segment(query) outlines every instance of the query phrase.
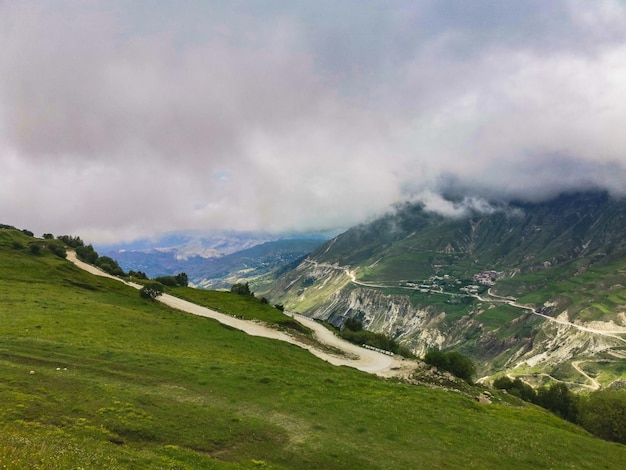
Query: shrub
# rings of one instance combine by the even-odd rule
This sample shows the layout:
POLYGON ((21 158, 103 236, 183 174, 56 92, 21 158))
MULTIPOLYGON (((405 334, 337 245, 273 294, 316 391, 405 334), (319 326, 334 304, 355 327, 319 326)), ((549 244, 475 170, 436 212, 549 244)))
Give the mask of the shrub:
POLYGON ((232 286, 230 290, 231 293, 234 293, 240 295, 250 296, 254 296, 254 294, 250 289, 249 284, 247 281, 245 284, 241 283, 237 283, 232 286))
POLYGON ((154 280, 164 285, 172 287, 181 286, 186 287, 188 284, 188 278, 185 272, 178 274, 174 276, 160 276, 155 278, 154 280))
POLYGON ((188 277, 186 273, 185 272, 181 272, 175 276, 177 285, 179 286, 186 287, 188 286, 188 277))
POLYGON ((626 444, 626 390, 601 390, 592 393, 587 397, 581 399, 579 403, 579 423, 587 430, 593 434, 604 439, 626 444))
POLYGON ((142 287, 139 292, 141 297, 147 299, 152 300, 156 300, 156 298, 163 294, 163 285, 158 282, 150 282, 142 287))
POLYGON ((537 393, 531 386, 523 382, 521 379, 517 378, 514 380, 504 376, 496 379, 493 383, 493 388, 505 390, 512 395, 516 396, 521 399, 528 402, 537 403, 537 393))
POLYGON ((176 276, 160 276, 153 279, 155 280, 155 281, 160 283, 163 285, 172 287, 176 287, 177 285, 177 281, 175 277, 176 276))
MULTIPOLYGON (((92 245, 83 246, 85 245, 79 245, 75 247, 77 257, 81 260, 90 264, 94 264, 97 260, 99 256, 97 252, 94 249, 92 245)), ((73 245, 68 245, 71 246, 73 245)))
POLYGON ((540 387, 537 392, 537 404, 551 411, 562 418, 575 423, 578 421, 578 405, 577 398, 564 383, 555 383, 548 388, 544 387, 540 387))
POLYGON ((119 265, 115 260, 107 256, 103 256, 97 258, 94 264, 104 271, 112 275, 117 276, 123 276, 124 272, 119 265))
POLYGON ((472 378, 476 372, 473 362, 467 357, 455 351, 453 351, 446 353, 436 348, 435 348, 428 351, 424 358, 425 362, 438 368, 439 369, 447 371, 471 384, 472 382, 472 378))
POLYGON ((61 241, 66 245, 73 248, 77 248, 84 245, 83 241, 78 236, 62 235, 57 237, 57 239, 61 241))
POLYGON ((363 325, 361 321, 360 321, 355 318, 348 318, 344 323, 343 327, 355 332, 360 331, 363 329, 363 325))
POLYGON ((139 279, 148 279, 146 273, 139 271, 135 271, 131 270, 128 272, 128 276, 133 277, 139 279))
POLYGON ((56 244, 52 244, 47 248, 57 256, 61 258, 66 258, 67 254, 65 249, 61 246, 56 244))

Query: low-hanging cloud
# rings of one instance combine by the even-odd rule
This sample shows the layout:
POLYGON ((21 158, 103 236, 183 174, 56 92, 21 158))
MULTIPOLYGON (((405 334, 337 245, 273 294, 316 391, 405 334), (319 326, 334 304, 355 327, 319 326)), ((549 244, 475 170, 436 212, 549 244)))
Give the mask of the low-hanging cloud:
POLYGON ((434 203, 437 194, 456 188, 471 202, 513 197, 537 200, 565 190, 602 188, 622 194, 626 178, 626 135, 622 129, 626 116, 626 9, 620 1, 475 2, 394 1, 382 8, 360 2, 267 2, 264 7, 218 2, 176 2, 176 9, 169 3, 48 1, 0 3, 0 221, 39 231, 74 232, 97 242, 126 239, 174 230, 313 230, 347 227, 381 211, 397 201, 419 198, 434 203))

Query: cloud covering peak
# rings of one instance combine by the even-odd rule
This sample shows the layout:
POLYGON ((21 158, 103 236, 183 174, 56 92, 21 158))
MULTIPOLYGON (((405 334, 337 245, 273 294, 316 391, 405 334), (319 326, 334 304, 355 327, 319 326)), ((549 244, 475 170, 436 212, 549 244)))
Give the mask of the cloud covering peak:
POLYGON ((466 188, 468 195, 538 199, 569 189, 605 188, 623 194, 626 184, 626 132, 626 7, 620 1, 399 1, 380 3, 355 1, 167 2, 45 0, 0 3, 0 220, 38 232, 78 233, 86 239, 100 242, 134 238, 172 230, 315 230, 349 226, 387 208, 392 203, 458 187, 466 188))

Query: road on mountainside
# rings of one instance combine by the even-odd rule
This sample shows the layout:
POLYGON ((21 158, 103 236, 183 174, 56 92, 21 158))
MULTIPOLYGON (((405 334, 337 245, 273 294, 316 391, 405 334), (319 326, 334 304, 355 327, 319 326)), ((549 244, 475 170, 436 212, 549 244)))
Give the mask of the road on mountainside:
MULTIPOLYGON (((491 293, 491 288, 487 292, 489 299, 476 294, 471 295, 480 301, 487 302, 496 302, 505 303, 514 307, 530 311, 533 314, 541 317, 551 322, 572 327, 584 332, 601 335, 615 339, 626 344, 626 339, 618 335, 626 334, 626 328, 615 330, 601 330, 579 325, 574 323, 549 316, 538 312, 532 307, 517 303, 515 299, 501 296, 491 293)), ((304 262, 320 267, 343 271, 351 280, 352 284, 373 288, 388 288, 393 287, 378 284, 366 283, 357 280, 355 272, 348 266, 342 266, 325 263, 321 263, 305 258, 304 262)), ((396 288, 415 289, 412 287, 392 286, 396 288)), ((442 294, 453 295, 452 294, 442 291, 437 292, 442 294)))
POLYGON ((602 387, 601 386, 598 381, 594 378, 588 375, 580 366, 580 362, 597 362, 595 361, 573 361, 571 363, 572 367, 589 381, 592 385, 585 385, 593 391, 598 390, 602 387))
MULTIPOLYGON (((289 335, 254 321, 244 320, 218 312, 167 294, 163 294, 156 299, 169 307, 195 315, 214 319, 223 324, 240 330, 252 336, 258 336, 287 342, 307 350, 317 357, 337 366, 347 366, 384 377, 408 377, 417 366, 417 363, 397 356, 390 356, 360 347, 339 338, 321 324, 309 318, 298 315, 289 314, 301 323, 314 331, 314 336, 319 342, 342 351, 346 356, 333 355, 318 348, 301 342, 289 335)), ((67 259, 80 268, 92 274, 110 278, 137 289, 142 288, 140 284, 129 282, 107 273, 94 266, 77 259, 75 252, 67 251, 67 259)))
POLYGON ((474 297, 483 302, 498 302, 505 303, 514 307, 527 310, 533 314, 541 317, 547 320, 558 324, 572 327, 585 332, 596 334, 616 339, 622 342, 626 343, 626 339, 617 335, 626 334, 626 329, 612 330, 600 330, 579 325, 574 323, 549 316, 538 312, 532 307, 517 303, 513 298, 499 296, 491 293, 491 288, 486 293, 492 298, 484 298, 476 294, 474 297))

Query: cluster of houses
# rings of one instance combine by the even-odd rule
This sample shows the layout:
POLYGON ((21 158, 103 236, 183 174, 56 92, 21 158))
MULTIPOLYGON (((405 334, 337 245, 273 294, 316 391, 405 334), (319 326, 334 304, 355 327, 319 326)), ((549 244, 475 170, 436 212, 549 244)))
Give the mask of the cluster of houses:
POLYGON ((498 273, 492 270, 485 270, 472 276, 472 280, 477 283, 484 286, 491 286, 495 285, 496 280, 498 273))

